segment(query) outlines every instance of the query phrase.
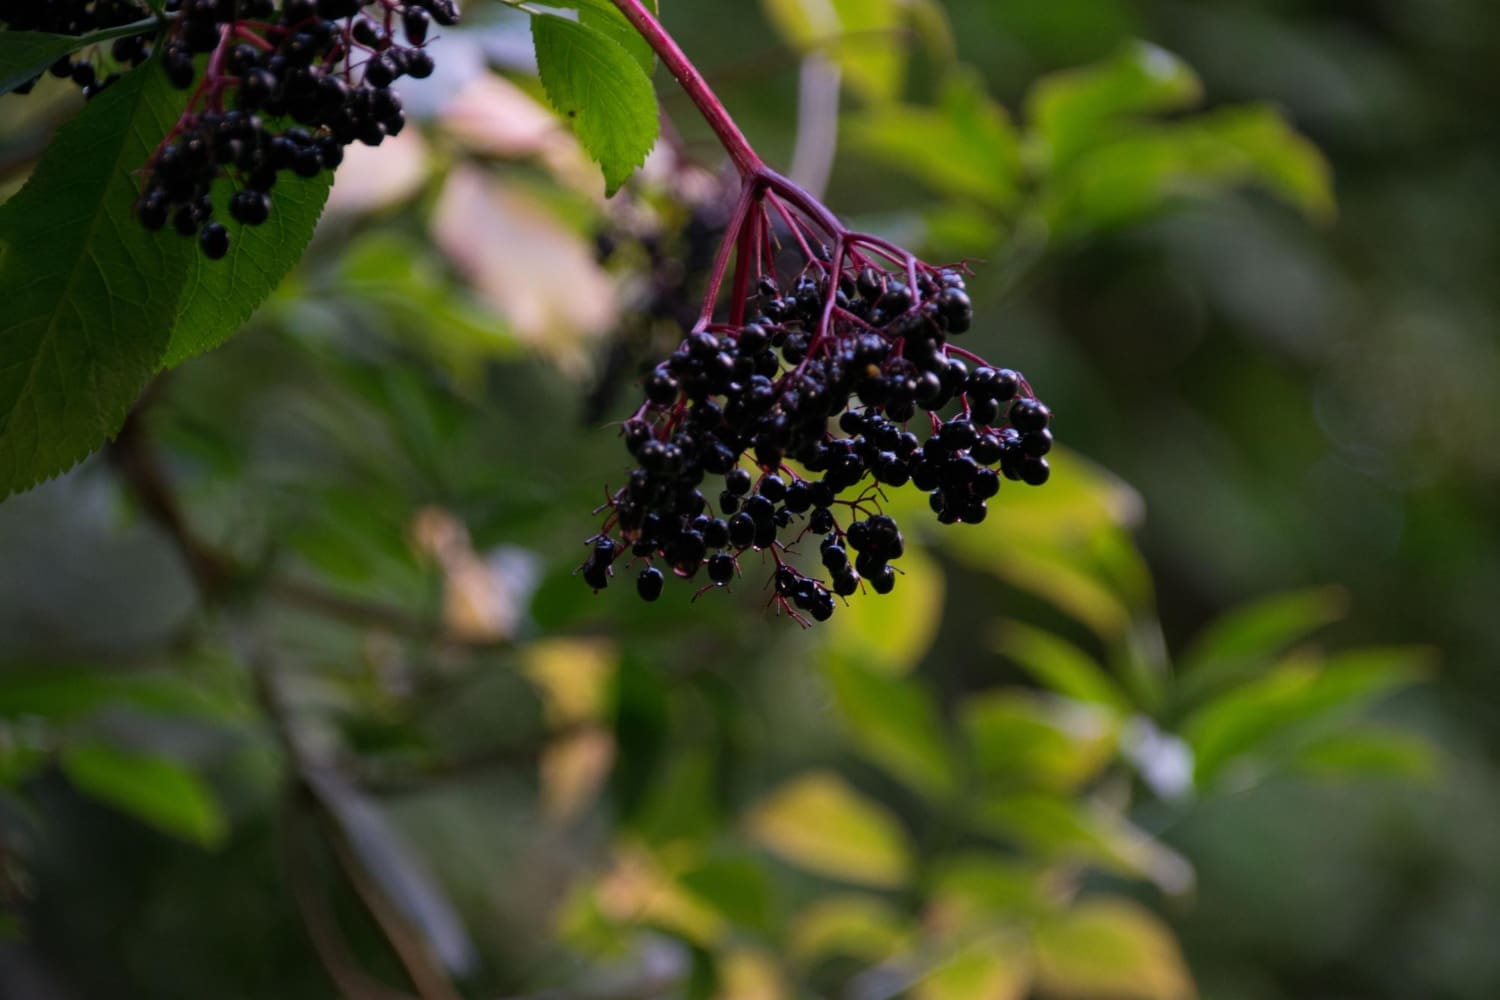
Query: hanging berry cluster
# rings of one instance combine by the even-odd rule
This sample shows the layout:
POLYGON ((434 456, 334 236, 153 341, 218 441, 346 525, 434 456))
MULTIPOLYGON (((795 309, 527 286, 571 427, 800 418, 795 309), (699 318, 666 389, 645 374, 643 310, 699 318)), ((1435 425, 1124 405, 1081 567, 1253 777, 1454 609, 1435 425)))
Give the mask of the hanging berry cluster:
POLYGON ((308 178, 340 165, 344 147, 356 141, 373 146, 402 129, 404 120, 400 98, 389 86, 402 75, 423 79, 433 73, 434 61, 424 48, 431 24, 453 25, 459 13, 453 0, 180 0, 180 11, 163 43, 162 66, 174 86, 193 89, 186 111, 147 164, 146 183, 135 210, 145 228, 158 231, 169 222, 183 236, 197 235, 201 251, 212 260, 225 256, 229 246, 228 230, 215 220, 210 191, 215 180, 227 175, 238 188, 228 204, 231 217, 246 225, 260 225, 270 216, 272 187, 283 170, 308 178), (194 58, 206 53, 209 59, 200 77, 194 58), (396 42, 398 26, 406 45, 396 42))
MULTIPOLYGON (((151 53, 156 26, 145 20, 151 15, 141 0, 0 0, 0 23, 12 30, 75 36, 147 22, 142 32, 113 38, 106 57, 102 52, 91 56, 63 56, 49 68, 53 76, 71 80, 81 87, 86 98, 91 98, 122 75, 124 71, 142 64, 151 53)), ((14 93, 25 94, 32 90, 40 78, 32 78, 15 87, 14 93)))
POLYGON ((599 510, 606 518, 580 574, 597 591, 628 567, 641 597, 656 601, 669 574, 687 580, 707 576, 701 591, 733 584, 751 558, 769 569, 773 603, 799 621, 829 619, 838 603, 866 587, 882 594, 893 590, 905 544, 899 524, 881 507, 887 490, 910 486, 925 491, 939 523, 980 523, 1004 479, 1037 486, 1047 482, 1051 414, 1018 372, 994 366, 950 341, 972 328, 973 311, 962 268, 935 268, 883 239, 846 230, 828 210, 790 182, 752 160, 741 198, 719 252, 700 320, 681 345, 644 379, 645 402, 622 428, 635 467, 599 510), (715 320, 731 257, 735 263, 726 323, 715 320), (807 570, 815 546, 821 569, 807 570))

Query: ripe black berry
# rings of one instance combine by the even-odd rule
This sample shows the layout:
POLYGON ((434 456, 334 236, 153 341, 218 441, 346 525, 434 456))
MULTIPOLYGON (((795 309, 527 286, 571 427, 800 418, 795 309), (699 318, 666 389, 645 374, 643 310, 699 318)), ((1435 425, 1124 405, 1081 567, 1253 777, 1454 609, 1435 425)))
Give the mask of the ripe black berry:
POLYGON ((218 223, 210 223, 201 230, 199 237, 200 248, 206 257, 212 260, 220 259, 227 254, 229 247, 229 235, 224 226, 218 223))

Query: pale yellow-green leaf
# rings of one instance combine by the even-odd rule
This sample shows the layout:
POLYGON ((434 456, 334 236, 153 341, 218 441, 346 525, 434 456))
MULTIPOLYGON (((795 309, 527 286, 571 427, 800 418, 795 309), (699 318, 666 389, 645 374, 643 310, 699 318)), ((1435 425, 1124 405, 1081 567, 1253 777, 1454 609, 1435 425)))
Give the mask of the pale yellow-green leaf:
POLYGON ((821 897, 791 919, 786 932, 787 954, 801 965, 812 965, 823 959, 837 955, 855 957, 871 964, 880 962, 899 951, 906 943, 908 919, 895 906, 871 896, 846 894, 821 897))
POLYGON ((790 863, 816 873, 851 882, 891 889, 903 885, 911 874, 911 859, 906 836, 898 822, 879 804, 863 797, 833 772, 815 771, 789 781, 755 806, 746 818, 746 829, 753 840, 790 863))
POLYGON ((980 825, 1012 841, 1038 859, 1088 864, 1119 875, 1149 879, 1167 894, 1183 894, 1193 886, 1194 876, 1188 861, 1116 813, 1099 804, 1076 800, 1048 792, 1012 792, 987 798, 976 806, 975 817, 980 825))
POLYGON ((973 696, 964 703, 960 724, 972 748, 980 777, 992 787, 1037 787, 1060 791, 1075 790, 1096 776, 1115 756, 1120 727, 1119 715, 1106 707, 1015 690, 973 696))
POLYGON ((1024 1000, 1029 994, 1033 976, 1033 963, 1030 946, 1024 934, 1014 930, 994 931, 963 947, 931 968, 914 986, 911 994, 918 1000, 1024 1000))
MULTIPOLYGON (((917 665, 930 647, 940 625, 945 588, 944 576, 939 566, 909 537, 904 555, 891 564, 898 570, 896 587, 890 595, 879 595, 870 590, 839 610, 825 628, 828 642, 859 658, 869 667, 882 672, 900 674, 908 672, 917 665)), ((886 507, 903 524, 914 523, 910 518, 902 518, 889 503, 886 507)))
POLYGON ((855 746, 862 754, 910 784, 914 789, 940 799, 953 790, 954 767, 937 709, 929 692, 916 680, 870 669, 859 656, 853 655, 836 643, 823 649, 823 667, 840 714, 855 746))
POLYGON ((1197 994, 1192 978, 1171 931, 1158 918, 1139 905, 1119 899, 1086 900, 1068 912, 1041 923, 1035 933, 1034 946, 1039 984, 1047 996, 1067 1000, 1193 1000, 1197 994))
POLYGON ((998 923, 1030 919, 1053 909, 1057 893, 1051 873, 1046 866, 1032 859, 1006 857, 995 853, 966 853, 943 859, 932 881, 927 923, 957 932, 998 923))
POLYGON ((1299 749, 1288 763, 1290 769, 1320 777, 1344 780, 1367 777, 1430 781, 1440 774, 1444 763, 1440 749, 1427 740, 1412 733, 1371 727, 1362 727, 1333 734, 1314 741, 1299 749))

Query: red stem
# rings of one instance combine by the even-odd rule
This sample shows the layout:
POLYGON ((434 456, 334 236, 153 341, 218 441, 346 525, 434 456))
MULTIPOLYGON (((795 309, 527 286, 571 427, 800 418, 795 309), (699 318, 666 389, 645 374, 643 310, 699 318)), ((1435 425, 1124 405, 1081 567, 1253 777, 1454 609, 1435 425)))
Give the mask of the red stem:
POLYGON ((767 168, 752 148, 721 102, 696 68, 641 0, 611 0, 651 47, 696 106, 725 149, 741 175, 747 179, 762 174, 767 168))

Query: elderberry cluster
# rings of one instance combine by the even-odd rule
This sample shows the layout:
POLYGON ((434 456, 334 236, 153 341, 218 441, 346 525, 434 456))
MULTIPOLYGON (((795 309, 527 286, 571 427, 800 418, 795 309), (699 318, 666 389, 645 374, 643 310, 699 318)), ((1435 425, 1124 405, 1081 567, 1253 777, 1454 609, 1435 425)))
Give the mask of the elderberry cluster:
POLYGON ((940 523, 981 523, 1004 478, 1036 486, 1048 481, 1051 415, 1018 372, 989 366, 947 342, 971 328, 974 313, 960 271, 922 266, 902 274, 864 265, 852 274, 824 258, 784 290, 768 277, 758 288, 759 315, 741 326, 712 325, 691 335, 644 379, 646 402, 622 431, 636 466, 601 509, 609 511, 581 575, 597 591, 628 561, 644 600, 661 596, 666 571, 685 579, 706 571, 709 588, 733 581, 748 550, 765 552, 773 563, 774 601, 794 616, 825 620, 835 611, 835 597, 849 597, 866 585, 880 594, 892 591, 905 542, 897 522, 879 507, 883 489, 911 485, 926 492, 940 523), (805 536, 815 536, 824 577, 801 570, 789 560, 805 536), (703 485, 709 475, 723 478, 718 490, 703 485))
POLYGON ((201 251, 213 260, 229 251, 229 231, 215 220, 211 189, 217 179, 227 176, 237 188, 227 206, 234 220, 253 227, 267 221, 272 207, 270 193, 283 171, 309 178, 341 164, 344 147, 356 141, 373 146, 404 128, 402 103, 390 84, 403 75, 423 79, 434 71, 433 59, 423 48, 432 24, 453 25, 459 16, 455 0, 180 0, 181 9, 162 45, 162 66, 173 86, 195 89, 187 111, 149 161, 145 186, 135 208, 142 225, 155 232, 170 223, 183 236, 197 235, 201 251), (209 55, 200 79, 197 60, 203 53, 209 55), (398 24, 406 44, 399 44, 392 31, 398 24))
MULTIPOLYGON (((12 30, 79 36, 100 30, 132 24, 148 17, 150 12, 141 0, 0 0, 0 23, 12 30)), ((153 29, 139 34, 117 38, 110 44, 108 56, 77 53, 62 57, 49 68, 53 76, 71 80, 81 87, 86 98, 91 98, 118 79, 124 71, 142 64, 151 54, 153 29)), ((29 93, 38 81, 38 76, 14 88, 14 93, 29 93)), ((165 6, 174 10, 180 0, 173 0, 165 6)))

